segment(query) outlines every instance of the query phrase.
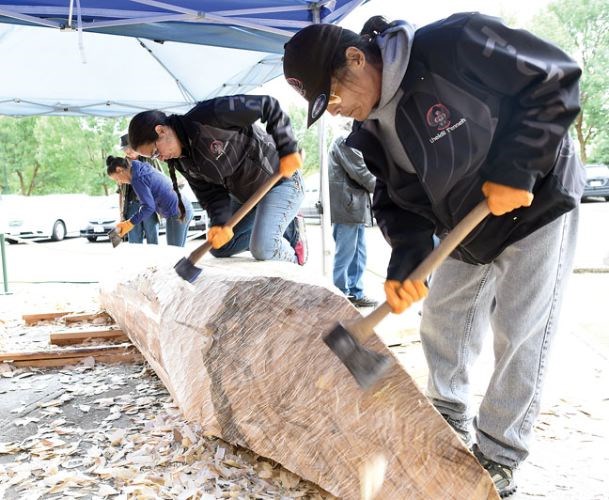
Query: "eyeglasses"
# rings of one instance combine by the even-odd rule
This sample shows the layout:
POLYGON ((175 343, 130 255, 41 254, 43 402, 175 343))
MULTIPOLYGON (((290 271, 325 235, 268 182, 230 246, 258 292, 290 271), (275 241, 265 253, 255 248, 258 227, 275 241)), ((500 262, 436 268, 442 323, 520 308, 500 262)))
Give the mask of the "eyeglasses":
POLYGON ((333 105, 340 104, 342 101, 341 97, 339 95, 332 93, 330 93, 330 95, 328 103, 329 105, 333 105))

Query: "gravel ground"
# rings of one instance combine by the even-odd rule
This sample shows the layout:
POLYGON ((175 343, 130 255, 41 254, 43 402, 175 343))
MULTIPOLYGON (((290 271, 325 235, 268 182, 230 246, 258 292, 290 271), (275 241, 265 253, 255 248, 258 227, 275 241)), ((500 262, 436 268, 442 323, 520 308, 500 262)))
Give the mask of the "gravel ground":
MULTIPOLYGON (((82 365, 60 369, 10 369, 6 364, 0 373, 0 497, 11 499, 88 497, 95 498, 333 498, 318 487, 303 480, 273 462, 205 435, 200 428, 183 420, 164 387, 146 364, 96 365, 91 361, 82 365)), ((606 472, 609 468, 609 349, 607 321, 589 312, 603 310, 609 275, 584 273, 572 276, 562 334, 555 350, 541 416, 535 427, 535 441, 529 458, 518 471, 519 492, 511 498, 588 499, 609 498, 606 472)), ((49 310, 97 311, 96 285, 39 284, 18 286, 14 294, 0 299, 11 306, 0 323, 4 351, 48 348, 48 332, 64 327, 61 320, 46 321, 33 326, 24 326, 20 314, 49 310)), ((406 318, 403 324, 388 323, 378 329, 413 378, 423 387, 426 379, 426 369, 413 315, 406 318)), ((485 381, 492 362, 490 350, 481 358, 476 379, 485 381)), ((478 396, 485 390, 481 384, 478 396)))
MULTIPOLYGON (((276 464, 205 435, 199 428, 183 420, 154 373, 144 365, 96 365, 90 362, 78 367, 42 370, 15 370, 0 364, 0 498, 227 498, 332 498, 327 494, 276 464)), ((519 489, 513 500, 540 498, 572 500, 609 499, 609 355, 609 316, 606 305, 609 294, 609 233, 605 232, 609 203, 582 204, 582 219, 575 274, 571 277, 557 339, 550 365, 540 417, 535 426, 535 438, 529 458, 516 473, 519 489)), ((26 327, 21 320, 21 314, 59 310, 78 312, 97 310, 97 281, 116 271, 120 262, 128 252, 113 252, 108 243, 90 244, 79 240, 7 247, 11 295, 0 296, 0 352, 45 347, 49 332, 62 324, 58 321, 26 327)), ((417 331, 419 318, 416 307, 400 316, 387 317, 376 329, 420 386, 425 386, 426 368, 417 331)), ((376 227, 368 231, 369 260, 365 281, 368 294, 382 301, 382 283, 389 252, 376 227)), ((306 266, 313 273, 321 273, 320 226, 308 226, 311 260, 306 266)), ((477 365, 478 396, 483 393, 493 359, 489 345, 477 365)), ((182 248, 166 254, 173 261, 183 254, 182 248)), ((188 251, 202 243, 190 241, 188 251)))

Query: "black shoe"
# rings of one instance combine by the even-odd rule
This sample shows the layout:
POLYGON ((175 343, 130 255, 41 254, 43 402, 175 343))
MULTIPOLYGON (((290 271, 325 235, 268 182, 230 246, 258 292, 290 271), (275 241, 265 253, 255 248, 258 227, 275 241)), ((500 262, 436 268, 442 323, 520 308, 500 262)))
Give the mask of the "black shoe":
POLYGON ((489 459, 482 454, 477 444, 473 444, 472 451, 476 458, 483 467, 489 473, 501 498, 505 498, 515 493, 517 486, 516 486, 513 474, 513 468, 499 463, 489 459))
POLYGON ((376 307, 378 303, 378 302, 372 299, 365 296, 362 297, 358 299, 353 296, 348 296, 349 301, 356 307, 376 307))
POLYGON ((470 449, 474 443, 472 435, 469 429, 469 421, 459 421, 452 418, 446 415, 441 414, 446 421, 453 429, 467 448, 470 449))

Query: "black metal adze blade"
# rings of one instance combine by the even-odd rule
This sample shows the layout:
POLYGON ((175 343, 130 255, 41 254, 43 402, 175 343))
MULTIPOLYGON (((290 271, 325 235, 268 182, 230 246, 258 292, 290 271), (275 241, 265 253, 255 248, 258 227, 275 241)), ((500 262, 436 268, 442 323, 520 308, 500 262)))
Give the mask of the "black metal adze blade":
POLYGON ((362 388, 367 389, 380 379, 392 364, 391 358, 371 350, 361 345, 349 332, 342 324, 338 324, 323 340, 342 362, 362 388))
POLYGON ((201 274, 202 270, 194 265, 187 257, 183 257, 175 264, 174 268, 177 274, 183 279, 191 283, 193 283, 198 277, 201 274))

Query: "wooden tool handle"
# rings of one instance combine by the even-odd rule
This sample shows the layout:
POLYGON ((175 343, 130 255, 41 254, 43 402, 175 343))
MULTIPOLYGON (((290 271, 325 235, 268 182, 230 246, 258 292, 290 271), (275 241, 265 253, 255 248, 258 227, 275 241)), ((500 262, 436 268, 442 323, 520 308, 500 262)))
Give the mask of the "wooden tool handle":
MULTIPOLYGON (((411 273, 407 279, 414 280, 425 280, 452 252, 479 223, 490 213, 486 200, 483 200, 462 219, 445 237, 440 243, 411 273)), ((360 341, 364 341, 372 335, 374 327, 392 311, 388 303, 386 301, 368 315, 357 321, 355 328, 358 337, 360 341)), ((349 329, 353 331, 353 326, 350 325, 349 329)))
MULTIPOLYGON (((265 181, 256 191, 228 220, 225 225, 233 229, 254 207, 274 186, 282 177, 281 173, 277 172, 265 181)), ((188 259, 193 265, 205 254, 212 248, 211 244, 207 241, 198 247, 189 255, 188 259)))
POLYGON ((277 172, 263 183, 256 191, 228 220, 225 225, 232 228, 242 220, 254 207, 274 186, 282 177, 281 173, 277 172))

